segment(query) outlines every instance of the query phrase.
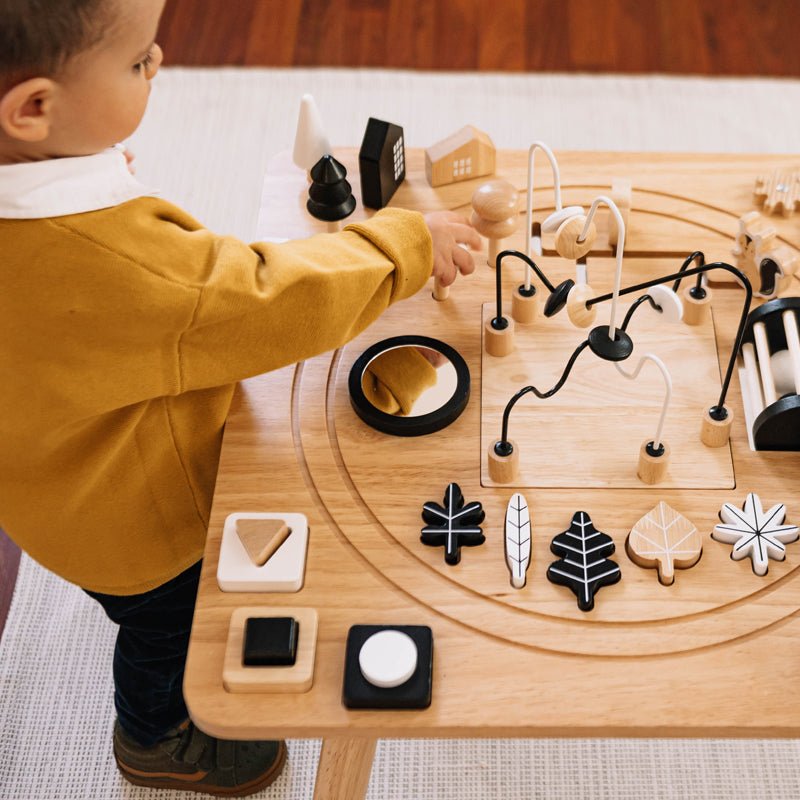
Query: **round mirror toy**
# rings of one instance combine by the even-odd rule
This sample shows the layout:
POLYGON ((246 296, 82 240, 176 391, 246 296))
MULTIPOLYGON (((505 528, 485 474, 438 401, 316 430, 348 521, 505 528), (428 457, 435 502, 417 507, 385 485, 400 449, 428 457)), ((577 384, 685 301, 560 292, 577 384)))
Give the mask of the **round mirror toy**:
POLYGON ((443 342, 429 337, 409 335, 395 337, 378 342, 366 350, 354 363, 349 375, 349 390, 351 403, 356 413, 365 423, 382 432, 398 436, 420 436, 438 431, 455 421, 467 405, 470 389, 470 377, 467 365, 458 352, 443 342))

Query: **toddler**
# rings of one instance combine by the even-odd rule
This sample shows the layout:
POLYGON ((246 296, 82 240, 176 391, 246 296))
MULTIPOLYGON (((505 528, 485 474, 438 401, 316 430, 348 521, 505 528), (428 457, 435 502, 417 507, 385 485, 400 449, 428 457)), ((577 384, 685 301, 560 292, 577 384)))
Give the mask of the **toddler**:
POLYGON ((244 795, 271 783, 283 769, 284 742, 227 742, 202 734, 188 719, 181 683, 224 424, 236 381, 337 348, 368 326, 389 304, 415 294, 433 273, 446 285, 475 268, 472 257, 459 243, 479 248, 480 237, 456 215, 386 210, 341 232, 280 245, 246 243, 211 233, 180 209, 152 195, 131 176, 122 150, 111 147, 131 135, 141 120, 163 54, 155 41, 163 0, 0 0, 0 408, 0 526, 38 562, 87 591, 119 626, 113 664, 117 718, 112 741, 119 770, 134 784, 244 795))

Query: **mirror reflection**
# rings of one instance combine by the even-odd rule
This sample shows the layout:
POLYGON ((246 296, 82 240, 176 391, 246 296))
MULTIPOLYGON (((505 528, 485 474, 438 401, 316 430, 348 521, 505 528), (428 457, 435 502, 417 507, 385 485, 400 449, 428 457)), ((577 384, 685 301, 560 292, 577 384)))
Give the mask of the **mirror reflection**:
POLYGON ((418 345, 404 345, 385 350, 369 361, 362 374, 361 387, 365 398, 378 411, 398 417, 416 417, 436 411, 444 406, 454 396, 457 386, 457 374, 453 363, 442 353, 432 348, 418 345))

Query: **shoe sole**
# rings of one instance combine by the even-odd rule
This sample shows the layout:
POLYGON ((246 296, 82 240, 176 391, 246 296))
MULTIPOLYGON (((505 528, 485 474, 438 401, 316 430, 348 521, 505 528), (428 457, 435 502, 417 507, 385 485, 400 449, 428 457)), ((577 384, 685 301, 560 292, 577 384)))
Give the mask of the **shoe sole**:
POLYGON ((115 755, 117 766, 123 777, 129 782, 137 786, 199 792, 221 797, 239 797, 252 794, 272 784, 281 774, 287 758, 287 750, 285 742, 281 742, 277 757, 268 771, 252 781, 231 787, 223 787, 198 781, 182 780, 177 776, 173 778, 168 777, 150 778, 130 773, 115 755))

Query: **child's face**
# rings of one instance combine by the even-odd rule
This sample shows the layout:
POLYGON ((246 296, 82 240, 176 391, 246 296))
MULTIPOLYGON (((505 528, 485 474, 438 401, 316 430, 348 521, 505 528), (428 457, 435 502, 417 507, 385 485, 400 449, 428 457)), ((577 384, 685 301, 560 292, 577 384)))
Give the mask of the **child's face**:
POLYGON ((165 0, 138 0, 134 3, 111 0, 118 9, 116 18, 109 27, 102 41, 88 51, 73 58, 57 79, 53 101, 50 134, 44 142, 50 156, 76 156, 93 154, 127 138, 135 131, 144 115, 151 87, 150 83, 162 60, 162 52, 154 40, 165 0))

